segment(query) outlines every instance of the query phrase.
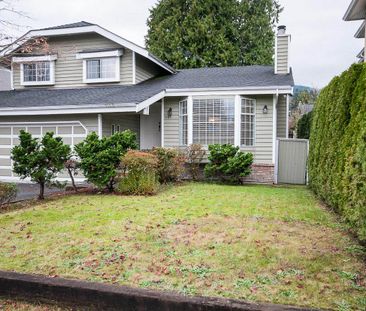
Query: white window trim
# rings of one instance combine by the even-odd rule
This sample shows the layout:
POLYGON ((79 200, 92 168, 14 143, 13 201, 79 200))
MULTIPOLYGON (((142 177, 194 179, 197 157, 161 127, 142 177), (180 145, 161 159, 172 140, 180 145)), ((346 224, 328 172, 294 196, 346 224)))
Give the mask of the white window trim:
POLYGON ((94 52, 81 52, 76 54, 76 59, 86 59, 101 58, 119 57, 123 55, 123 51, 119 49, 115 49, 117 50, 108 51, 94 52))
POLYGON ((252 98, 246 97, 241 96, 240 99, 240 117, 239 115, 240 121, 240 127, 239 131, 240 143, 240 147, 243 148, 254 148, 256 145, 256 130, 257 110, 257 104, 256 99, 252 98), (243 145, 241 142, 241 134, 242 116, 245 115, 250 115, 254 116, 253 127, 253 145, 243 145), (242 113, 242 101, 243 99, 250 100, 254 102, 254 113, 242 113))
MULTIPOLYGON (((120 82, 120 57, 112 57, 116 59, 115 66, 115 70, 116 70, 114 78, 107 78, 91 79, 87 79, 87 61, 90 60, 98 60, 102 59, 101 57, 99 58, 92 58, 84 59, 83 62, 83 83, 87 84, 96 83, 101 83, 116 82, 120 82)), ((107 57, 110 58, 112 58, 111 57, 107 57)))
MULTIPOLYGON (((37 86, 50 85, 54 85, 55 83, 55 61, 49 61, 50 63, 50 81, 24 81, 24 64, 27 64, 25 63, 21 63, 20 66, 20 84, 23 86, 37 86)), ((43 62, 45 61, 41 61, 39 62, 43 62)), ((28 62, 30 62, 29 59, 28 62)))
POLYGON ((40 62, 53 61, 57 60, 57 55, 43 55, 41 56, 22 57, 13 57, 12 60, 13 63, 19 63, 36 62, 40 62))
POLYGON ((178 104, 178 108, 179 126, 179 145, 181 146, 185 146, 189 145, 188 138, 189 134, 188 121, 188 98, 186 98, 181 100, 180 100, 178 104), (183 125, 181 122, 182 117, 186 117, 185 116, 187 117, 187 144, 184 144, 183 139, 183 125), (186 114, 181 114, 181 105, 183 105, 185 103, 187 107, 186 106, 187 111, 186 114))

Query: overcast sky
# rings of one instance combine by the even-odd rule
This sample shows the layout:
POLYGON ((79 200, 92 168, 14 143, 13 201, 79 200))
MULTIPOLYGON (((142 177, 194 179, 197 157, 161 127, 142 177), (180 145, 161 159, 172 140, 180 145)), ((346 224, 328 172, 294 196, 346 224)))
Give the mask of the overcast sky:
MULTIPOLYGON (((284 9, 279 23, 287 25, 288 32, 292 34, 291 55, 291 65, 293 69, 296 84, 322 87, 326 85, 332 77, 340 73, 347 68, 356 60, 356 56, 363 46, 362 40, 352 38, 361 22, 344 22, 342 18, 351 0, 279 0, 284 9)), ((10 0, 15 2, 17 7, 28 14, 33 19, 21 21, 32 28, 40 28, 84 20, 96 23, 140 45, 144 45, 144 37, 147 31, 146 20, 149 14, 149 9, 158 1, 154 0, 10 0)), ((24 28, 21 32, 27 31, 24 28)))

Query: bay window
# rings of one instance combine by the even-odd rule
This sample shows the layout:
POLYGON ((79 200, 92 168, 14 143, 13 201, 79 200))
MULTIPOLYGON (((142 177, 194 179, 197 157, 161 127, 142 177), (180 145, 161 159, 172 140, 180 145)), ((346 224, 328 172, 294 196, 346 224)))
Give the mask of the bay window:
POLYGON ((187 100, 184 100, 179 102, 179 114, 180 138, 180 145, 183 146, 188 145, 188 115, 187 104, 187 100))
POLYGON ((241 146, 254 146, 255 124, 255 100, 246 98, 242 98, 241 101, 241 135, 241 146))
POLYGON ((230 97, 210 97, 206 98, 200 97, 193 97, 190 102, 186 99, 179 102, 179 121, 180 145, 184 146, 191 143, 206 146, 213 144, 240 144, 241 147, 250 147, 255 145, 255 129, 256 103, 254 99, 240 97, 240 101, 236 101, 234 96, 230 97), (188 141, 189 134, 191 134, 190 142, 188 141), (188 133, 189 129, 193 132, 188 133), (237 109, 234 108, 237 104, 237 109))
POLYGON ((235 119, 234 110, 235 101, 233 97, 226 98, 211 98, 193 99, 193 143, 202 145, 219 144, 234 144, 234 123, 235 119))

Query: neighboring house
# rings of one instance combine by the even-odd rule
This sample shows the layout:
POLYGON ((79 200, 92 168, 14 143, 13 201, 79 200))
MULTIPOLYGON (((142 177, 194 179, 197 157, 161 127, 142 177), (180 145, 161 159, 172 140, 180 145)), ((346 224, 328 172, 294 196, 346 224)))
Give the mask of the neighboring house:
POLYGON ((0 91, 12 90, 11 89, 11 72, 9 69, 2 67, 0 67, 0 91))
POLYGON ((360 53, 358 53, 357 57, 361 63, 365 61, 364 54, 366 46, 365 34, 366 32, 365 26, 366 12, 366 0, 352 0, 343 18, 346 21, 356 21, 361 20, 363 21, 361 25, 355 35, 355 38, 361 38, 364 40, 364 44, 362 49, 360 53))
POLYGON ((276 41, 275 66, 257 66, 191 69, 176 71, 143 48, 97 25, 84 22, 72 24, 30 31, 22 39, 37 37, 47 38, 48 52, 34 51, 30 54, 14 54, 19 47, 14 45, 2 51, 0 55, 12 55, 12 77, 14 90, 0 93, 0 180, 18 180, 12 172, 11 149, 18 141, 19 130, 24 129, 38 137, 49 131, 53 131, 72 146, 82 141, 93 130, 101 136, 109 136, 115 132, 130 129, 137 132, 141 150, 156 146, 173 147, 184 147, 196 142, 205 146, 215 143, 228 143, 236 145, 246 152, 253 152, 255 159, 251 180, 259 182, 275 182, 276 138, 287 136, 289 99, 293 91, 293 79, 288 59, 290 37, 286 32, 286 27, 280 26, 276 41))

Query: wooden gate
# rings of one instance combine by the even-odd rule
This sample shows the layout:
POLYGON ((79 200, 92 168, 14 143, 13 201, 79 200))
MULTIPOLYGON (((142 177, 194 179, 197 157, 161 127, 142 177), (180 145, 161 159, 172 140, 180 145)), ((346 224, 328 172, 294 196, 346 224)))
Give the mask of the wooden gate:
POLYGON ((290 184, 299 184, 303 185, 307 184, 307 167, 308 151, 309 141, 301 139, 278 139, 277 142, 276 173, 276 177, 277 183, 290 184))

